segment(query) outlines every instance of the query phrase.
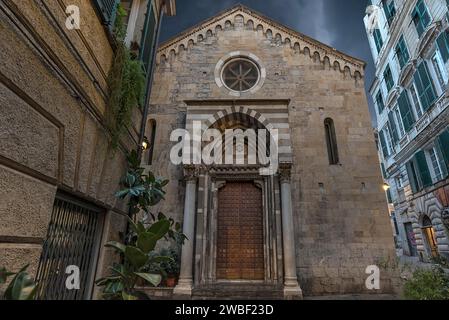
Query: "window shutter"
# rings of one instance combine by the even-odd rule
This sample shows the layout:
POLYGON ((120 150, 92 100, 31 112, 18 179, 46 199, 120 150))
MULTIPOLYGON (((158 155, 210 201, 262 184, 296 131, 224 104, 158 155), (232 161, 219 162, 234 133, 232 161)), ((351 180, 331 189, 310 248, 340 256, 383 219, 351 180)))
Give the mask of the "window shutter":
POLYGON ((414 79, 417 87, 419 98, 425 111, 428 110, 435 101, 437 97, 435 91, 430 75, 428 68, 425 62, 422 62, 418 67, 416 73, 415 71, 414 79))
POLYGON ((395 5, 393 0, 392 0, 388 3, 387 1, 383 1, 383 7, 387 20, 387 21, 390 26, 396 14, 396 10, 395 5))
POLYGON ((142 36, 140 53, 140 57, 139 57, 143 64, 147 75, 150 71, 149 69, 152 64, 154 44, 155 40, 156 25, 157 23, 155 13, 153 9, 152 1, 149 1, 148 4, 147 12, 143 31, 142 36))
POLYGON ((440 52, 442 56, 444 62, 447 62, 449 59, 449 32, 447 31, 443 31, 437 39, 437 44, 440 52))
POLYGON ((388 92, 392 89, 394 85, 394 81, 392 75, 391 70, 389 65, 388 64, 384 72, 384 78, 388 92))
POLYGON ((423 150, 422 150, 415 154, 415 157, 418 169, 420 180, 423 188, 427 187, 432 185, 432 181, 429 168, 428 167, 426 158, 425 154, 423 150))
POLYGON ((373 34, 376 47, 378 54, 381 50, 383 45, 383 40, 379 29, 375 29, 373 34))
POLYGON ((383 152, 384 159, 388 158, 389 154, 388 155, 388 150, 386 142, 384 130, 381 130, 379 134, 380 138, 381 145, 382 149, 382 154, 383 152))
POLYGON ((389 120, 388 123, 389 127, 393 142, 395 145, 399 140, 399 138, 397 128, 395 123, 394 118, 393 112, 389 112, 388 115, 389 120))
POLYGON ((393 202, 391 191, 391 189, 388 189, 386 193, 387 195, 387 199, 389 204, 392 204, 393 202))
POLYGON ((439 164, 441 169, 442 177, 443 179, 449 176, 449 167, 447 163, 443 154, 443 150, 441 148, 437 138, 435 142, 435 148, 438 159, 439 164))
POLYGON ((414 168, 413 161, 410 161, 406 163, 406 166, 409 183, 413 193, 419 192, 418 191, 418 187, 416 175, 414 168))
POLYGON ((120 0, 93 0, 93 2, 98 11, 101 16, 103 24, 107 26, 111 31, 114 27, 114 25, 118 6, 120 2, 120 0))
POLYGON ((380 90, 379 91, 376 96, 376 102, 378 109, 379 116, 381 114, 385 107, 383 100, 382 94, 380 90))
POLYGON ((415 122, 415 120, 413 112, 412 113, 410 102, 406 91, 404 90, 398 99, 398 103, 405 132, 409 132, 411 130, 415 122))
POLYGON ((389 178, 387 176, 387 174, 385 168, 385 166, 383 162, 381 164, 382 177, 385 179, 389 178))
POLYGON ((449 171, 449 129, 446 129, 437 139, 437 144, 441 153, 445 163, 445 167, 446 171, 449 171))
POLYGON ((396 47, 396 52, 401 69, 402 68, 404 67, 409 60, 409 53, 404 39, 402 35, 396 47))
POLYGON ((425 6, 424 0, 419 0, 412 14, 412 19, 417 29, 419 36, 421 36, 430 22, 430 17, 427 11, 426 4, 425 6))

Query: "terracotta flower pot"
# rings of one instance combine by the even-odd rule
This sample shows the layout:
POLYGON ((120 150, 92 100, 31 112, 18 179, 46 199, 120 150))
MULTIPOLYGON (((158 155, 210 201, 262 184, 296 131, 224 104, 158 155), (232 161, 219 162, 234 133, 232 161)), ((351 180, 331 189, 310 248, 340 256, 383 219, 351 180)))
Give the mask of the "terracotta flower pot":
POLYGON ((176 286, 177 281, 177 277, 171 275, 167 277, 166 282, 166 286, 170 288, 172 288, 176 286))

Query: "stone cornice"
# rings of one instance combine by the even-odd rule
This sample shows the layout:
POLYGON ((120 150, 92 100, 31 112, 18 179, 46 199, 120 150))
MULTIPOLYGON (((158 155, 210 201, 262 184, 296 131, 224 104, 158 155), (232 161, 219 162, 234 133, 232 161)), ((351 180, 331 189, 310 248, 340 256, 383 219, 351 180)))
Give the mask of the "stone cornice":
POLYGON ((191 46, 203 41, 208 37, 212 36, 217 30, 224 30, 227 23, 233 24, 235 17, 239 15, 243 16, 245 23, 252 22, 252 26, 253 30, 262 30, 264 35, 291 47, 292 50, 308 55, 312 58, 318 58, 320 62, 325 63, 326 59, 329 65, 343 72, 348 71, 352 77, 361 78, 364 76, 364 70, 366 63, 359 59, 352 57, 318 41, 280 24, 265 16, 241 5, 237 5, 183 32, 177 36, 161 44, 158 50, 158 56, 157 63, 164 61, 172 55, 177 55, 181 50, 185 50, 191 46))

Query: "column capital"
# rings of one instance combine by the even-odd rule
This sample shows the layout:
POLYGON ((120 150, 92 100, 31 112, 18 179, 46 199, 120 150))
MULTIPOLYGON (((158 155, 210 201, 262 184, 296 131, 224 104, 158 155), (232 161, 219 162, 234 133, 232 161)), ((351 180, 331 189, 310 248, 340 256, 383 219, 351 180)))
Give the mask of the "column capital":
POLYGON ((284 163, 279 165, 279 178, 281 183, 290 183, 291 179, 291 164, 289 163, 284 163))
POLYGON ((200 168, 198 166, 190 165, 185 165, 183 169, 184 171, 184 177, 187 183, 196 183, 197 180, 200 172, 200 168))

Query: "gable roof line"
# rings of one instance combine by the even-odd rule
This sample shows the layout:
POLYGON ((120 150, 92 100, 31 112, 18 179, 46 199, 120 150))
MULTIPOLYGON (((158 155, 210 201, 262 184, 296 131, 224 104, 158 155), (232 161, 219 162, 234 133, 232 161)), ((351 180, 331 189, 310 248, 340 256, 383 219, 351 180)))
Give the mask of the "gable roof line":
POLYGON ((204 29, 206 29, 218 21, 239 11, 244 12, 284 32, 293 37, 295 37, 313 46, 319 47, 328 53, 338 57, 354 65, 363 69, 365 68, 366 62, 358 58, 351 56, 332 47, 308 36, 291 28, 281 24, 278 22, 256 11, 241 4, 237 4, 231 8, 224 10, 209 18, 191 27, 169 39, 161 43, 157 51, 160 52, 177 43, 187 38, 193 34, 204 29))

